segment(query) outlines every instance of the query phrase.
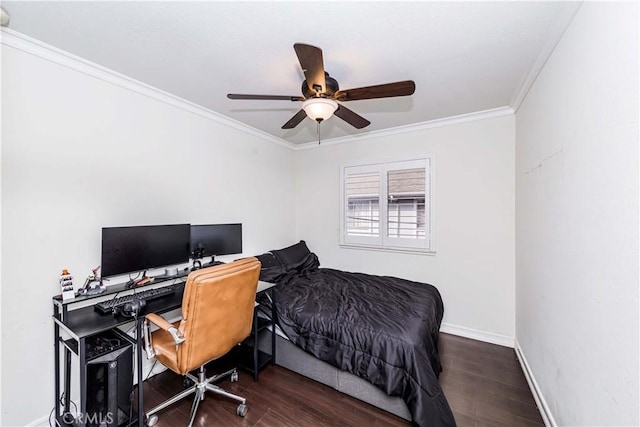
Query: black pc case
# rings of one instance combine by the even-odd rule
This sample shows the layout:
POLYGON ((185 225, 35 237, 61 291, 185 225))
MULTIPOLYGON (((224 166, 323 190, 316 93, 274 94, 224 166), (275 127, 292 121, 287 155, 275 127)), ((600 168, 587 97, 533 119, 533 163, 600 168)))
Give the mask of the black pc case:
POLYGON ((94 347, 93 356, 86 362, 86 379, 87 393, 85 421, 87 426, 118 427, 129 423, 131 416, 133 381, 133 345, 129 338, 123 334, 110 330, 107 336, 98 337, 98 345, 103 344, 96 352, 94 347), (113 345, 103 345, 107 342, 113 345))

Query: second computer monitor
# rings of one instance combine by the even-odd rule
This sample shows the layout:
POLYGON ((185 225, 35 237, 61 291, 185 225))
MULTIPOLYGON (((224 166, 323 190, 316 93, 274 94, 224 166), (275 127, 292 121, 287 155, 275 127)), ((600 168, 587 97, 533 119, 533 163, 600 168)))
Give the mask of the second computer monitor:
POLYGON ((220 255, 238 254, 242 253, 242 223, 235 224, 196 225, 191 225, 191 234, 190 238, 192 258, 196 259, 206 257, 214 257, 220 255))
POLYGON ((190 224, 174 224, 170 225, 135 226, 121 227, 102 227, 101 273, 103 277, 113 276, 142 271, 150 269, 183 263, 189 261, 190 235, 190 224))

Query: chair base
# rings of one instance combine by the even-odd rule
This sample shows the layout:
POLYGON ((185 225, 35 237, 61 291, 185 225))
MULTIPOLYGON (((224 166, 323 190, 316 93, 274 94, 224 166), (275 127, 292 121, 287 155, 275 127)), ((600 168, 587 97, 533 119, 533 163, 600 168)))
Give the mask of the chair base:
POLYGON ((187 373, 186 377, 194 383, 192 386, 157 406, 146 412, 145 417, 146 426, 152 426, 156 424, 158 420, 156 413, 166 408, 176 402, 192 394, 195 394, 189 417, 188 426, 191 427, 195 419, 196 413, 200 402, 204 400, 206 390, 240 402, 236 412, 240 416, 244 417, 248 410, 245 398, 228 392, 212 383, 216 382, 227 376, 231 376, 231 382, 238 381, 238 374, 235 368, 223 373, 206 378, 204 366, 200 366, 198 373, 198 377, 187 373))

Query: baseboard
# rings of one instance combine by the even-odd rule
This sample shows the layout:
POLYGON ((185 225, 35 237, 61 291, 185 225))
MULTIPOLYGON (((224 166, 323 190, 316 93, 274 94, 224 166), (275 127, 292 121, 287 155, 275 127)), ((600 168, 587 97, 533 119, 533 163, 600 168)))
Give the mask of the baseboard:
POLYGON ((48 427, 50 426, 49 421, 49 416, 45 416, 35 420, 25 426, 29 427, 48 427))
POLYGON ((542 393, 538 385, 521 348, 516 338, 514 347, 518 360, 519 360, 523 371, 530 388, 539 411, 546 427, 556 427, 558 426, 542 393))
POLYGON ((514 348, 516 354, 541 416, 546 427, 558 427, 558 426, 540 389, 531 370, 524 354, 517 340, 511 337, 505 335, 482 331, 460 326, 443 323, 441 326, 440 331, 445 333, 499 345, 507 347, 514 348))
POLYGON ((440 331, 446 333, 489 343, 507 347, 514 348, 514 338, 509 336, 495 333, 478 330, 446 323, 442 323, 440 331))

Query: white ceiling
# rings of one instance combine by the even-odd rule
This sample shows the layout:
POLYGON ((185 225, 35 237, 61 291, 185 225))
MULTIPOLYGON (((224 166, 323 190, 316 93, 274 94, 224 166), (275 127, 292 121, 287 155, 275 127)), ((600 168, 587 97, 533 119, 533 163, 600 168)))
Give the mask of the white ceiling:
POLYGON ((301 103, 286 101, 243 101, 226 99, 227 92, 299 96, 304 77, 293 48, 296 41, 314 45, 323 49, 325 69, 346 89, 411 79, 417 84, 414 96, 349 102, 346 106, 372 122, 368 127, 358 131, 335 116, 323 123, 321 130, 323 140, 387 129, 504 107, 516 108, 580 4, 565 2, 289 2, 275 1, 251 2, 75 2, 65 1, 27 2, 5 1, 1 5, 11 16, 10 29, 19 32, 150 85, 294 144, 317 141, 316 123, 306 119, 293 130, 282 130, 281 126, 301 108, 301 103))

